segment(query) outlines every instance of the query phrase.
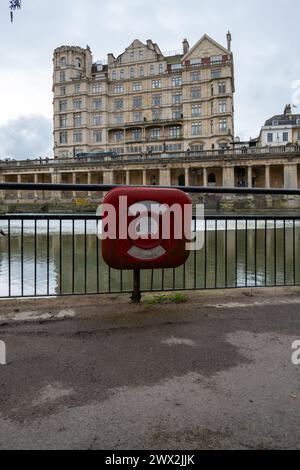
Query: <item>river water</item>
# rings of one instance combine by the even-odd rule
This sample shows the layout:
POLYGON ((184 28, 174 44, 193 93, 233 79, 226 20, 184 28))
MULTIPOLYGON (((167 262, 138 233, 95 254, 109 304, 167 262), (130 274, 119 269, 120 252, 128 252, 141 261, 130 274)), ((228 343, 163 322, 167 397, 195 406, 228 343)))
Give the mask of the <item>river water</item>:
MULTIPOLYGON (((34 220, 11 220, 9 229, 7 220, 0 220, 0 228, 6 235, 10 232, 10 243, 8 236, 0 236, 0 296, 42 296, 64 294, 98 293, 128 291, 132 290, 132 273, 126 271, 121 273, 107 268, 101 256, 101 243, 96 235, 96 221, 74 220, 74 235, 72 221, 64 220, 60 224, 58 220, 38 220, 35 227, 34 220)), ((204 246, 200 251, 192 252, 185 266, 174 270, 143 271, 142 276, 142 290, 202 289, 229 287, 291 285, 300 283, 300 222, 277 220, 275 229, 275 222, 266 220, 252 221, 246 221, 216 221, 206 221, 207 227, 204 246)))

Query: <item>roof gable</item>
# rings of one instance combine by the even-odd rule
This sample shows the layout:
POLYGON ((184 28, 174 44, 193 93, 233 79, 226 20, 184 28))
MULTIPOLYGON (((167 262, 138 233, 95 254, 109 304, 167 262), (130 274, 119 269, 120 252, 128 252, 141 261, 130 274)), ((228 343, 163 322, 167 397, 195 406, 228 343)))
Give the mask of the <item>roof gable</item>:
POLYGON ((205 33, 198 42, 184 55, 183 60, 189 60, 195 58, 204 58, 216 55, 222 55, 231 53, 227 49, 218 43, 205 33))

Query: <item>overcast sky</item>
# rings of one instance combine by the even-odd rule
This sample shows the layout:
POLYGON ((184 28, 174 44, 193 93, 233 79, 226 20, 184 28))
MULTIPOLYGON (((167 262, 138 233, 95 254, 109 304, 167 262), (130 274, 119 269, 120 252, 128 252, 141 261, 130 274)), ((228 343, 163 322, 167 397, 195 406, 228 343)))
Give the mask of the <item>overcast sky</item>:
MULTIPOLYGON (((299 30, 300 0, 287 0, 283 3, 269 0, 249 0, 246 4, 240 0, 217 0, 213 2, 198 0, 92 0, 22 0, 22 10, 15 13, 14 23, 10 24, 8 0, 0 0, 0 158, 10 155, 16 158, 35 157, 46 154, 51 155, 52 141, 52 54, 55 47, 65 44, 91 47, 94 60, 105 59, 108 52, 118 55, 136 38, 144 42, 150 38, 164 51, 180 49, 183 37, 187 37, 192 46, 205 32, 225 46, 227 29, 232 32, 235 63, 236 92, 235 99, 235 119, 236 135, 246 139, 257 135, 263 122, 272 115, 282 112, 285 104, 293 101, 300 105, 300 62, 300 37, 299 30)), ((294 111, 300 113, 300 107, 294 111)))

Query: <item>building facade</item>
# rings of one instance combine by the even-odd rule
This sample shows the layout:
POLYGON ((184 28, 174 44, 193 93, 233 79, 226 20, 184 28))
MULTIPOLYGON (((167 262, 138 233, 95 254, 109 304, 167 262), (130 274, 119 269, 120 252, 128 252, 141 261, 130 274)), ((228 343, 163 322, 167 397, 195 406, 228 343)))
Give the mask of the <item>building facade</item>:
POLYGON ((300 114, 292 114, 292 109, 291 105, 286 105, 285 109, 283 114, 274 116, 267 120, 265 124, 262 128, 260 133, 259 142, 260 146, 263 147, 269 146, 270 147, 274 147, 290 145, 300 145, 300 114))
POLYGON ((120 154, 145 153, 211 150, 229 147, 234 135, 234 76, 233 55, 231 51, 231 36, 228 32, 226 48, 205 34, 191 49, 187 40, 183 40, 183 49, 178 53, 163 54, 157 44, 149 40, 145 44, 137 39, 116 58, 109 53, 106 65, 99 62, 94 63, 90 48, 63 46, 54 51, 53 65, 54 121, 54 158, 66 158, 75 156, 78 152, 114 151, 120 154))

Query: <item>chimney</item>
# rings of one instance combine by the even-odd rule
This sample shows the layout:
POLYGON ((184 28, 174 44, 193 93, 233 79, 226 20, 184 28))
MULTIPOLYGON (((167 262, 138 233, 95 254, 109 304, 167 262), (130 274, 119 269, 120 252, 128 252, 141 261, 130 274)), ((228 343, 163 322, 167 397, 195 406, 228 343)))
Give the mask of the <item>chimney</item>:
POLYGON ((188 40, 185 38, 183 41, 183 54, 186 55, 189 51, 190 48, 188 40))
POLYGON ((291 104, 287 104, 284 111, 284 115, 288 117, 291 117, 292 115, 292 109, 291 104))
POLYGON ((227 37, 227 48, 230 53, 231 51, 232 36, 230 32, 230 30, 229 32, 228 30, 227 37))

